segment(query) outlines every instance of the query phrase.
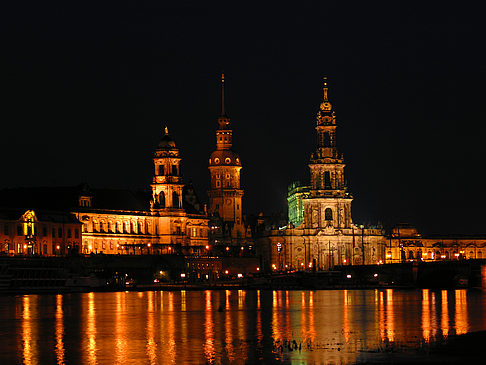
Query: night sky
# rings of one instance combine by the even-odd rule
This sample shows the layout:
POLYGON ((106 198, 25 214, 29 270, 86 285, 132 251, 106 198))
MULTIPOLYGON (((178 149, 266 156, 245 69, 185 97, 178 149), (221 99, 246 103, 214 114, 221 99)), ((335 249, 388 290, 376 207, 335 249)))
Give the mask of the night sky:
POLYGON ((220 72, 226 72, 226 108, 232 120, 234 148, 243 161, 242 184, 245 191, 244 210, 249 214, 285 211, 287 186, 292 180, 308 181, 308 160, 316 144, 315 119, 322 97, 322 76, 328 76, 330 98, 338 120, 338 145, 345 158, 349 191, 354 195, 353 218, 357 224, 382 222, 386 227, 403 221, 416 225, 422 233, 485 233, 485 99, 486 71, 484 13, 466 2, 360 1, 306 1, 263 3, 227 1, 128 1, 108 2, 64 1, 57 4, 37 1, 14 1, 0 9, 2 88, 1 166, 0 187, 89 184, 95 187, 147 188, 151 181, 153 151, 166 124, 182 152, 185 182, 192 180, 201 199, 206 202, 209 183, 208 158, 215 146, 216 119, 220 110, 220 72))

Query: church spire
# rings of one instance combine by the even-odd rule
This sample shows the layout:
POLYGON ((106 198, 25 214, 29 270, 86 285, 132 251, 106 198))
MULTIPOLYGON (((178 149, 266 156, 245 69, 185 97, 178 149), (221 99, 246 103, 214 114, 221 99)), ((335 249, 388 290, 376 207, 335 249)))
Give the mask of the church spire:
POLYGON ((324 77, 323 80, 323 101, 320 106, 320 109, 325 112, 330 112, 332 107, 328 99, 328 90, 327 77, 324 77))
POLYGON ((221 75, 221 93, 222 97, 221 106, 222 110, 221 112, 221 116, 225 116, 225 106, 224 83, 225 79, 224 78, 224 71, 221 75))

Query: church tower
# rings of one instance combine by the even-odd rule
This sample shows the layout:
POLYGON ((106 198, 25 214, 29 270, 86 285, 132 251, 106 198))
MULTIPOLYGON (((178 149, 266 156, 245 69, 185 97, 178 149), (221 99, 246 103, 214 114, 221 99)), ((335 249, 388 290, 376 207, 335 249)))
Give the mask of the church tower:
POLYGON ((344 158, 337 150, 336 137, 336 117, 328 98, 328 91, 327 78, 324 78, 323 99, 317 114, 317 147, 311 156, 309 165, 310 169, 310 185, 309 194, 303 199, 305 223, 305 227, 319 229, 330 227, 337 229, 351 228, 352 223, 351 216, 351 207, 352 197, 347 191, 344 178, 344 158))
POLYGON ((242 218, 242 198, 244 193, 240 186, 240 172, 242 165, 238 155, 232 149, 232 130, 230 124, 230 119, 225 112, 224 95, 224 74, 222 74, 221 84, 222 94, 222 107, 221 114, 217 121, 218 125, 216 133, 216 149, 211 155, 209 161, 210 182, 209 199, 209 210, 212 215, 218 214, 222 224, 221 231, 224 240, 225 239, 237 244, 239 238, 245 237, 245 230, 242 218))
POLYGON ((183 186, 181 170, 181 158, 179 150, 176 146, 174 141, 169 134, 167 126, 165 127, 164 134, 155 151, 153 159, 155 168, 152 186, 153 201, 152 202, 153 209, 169 209, 175 211, 183 211, 182 202, 182 196, 183 186))

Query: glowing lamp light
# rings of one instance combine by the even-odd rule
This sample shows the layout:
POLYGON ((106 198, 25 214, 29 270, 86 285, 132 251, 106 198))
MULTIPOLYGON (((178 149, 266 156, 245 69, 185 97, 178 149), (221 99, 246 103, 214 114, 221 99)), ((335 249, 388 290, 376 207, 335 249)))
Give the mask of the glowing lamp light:
POLYGON ((386 257, 386 258, 390 258, 393 256, 391 254, 387 254, 386 257))
POLYGON ((226 251, 229 251, 230 249, 228 245, 226 248, 226 251))
POLYGON ((207 274, 205 275, 206 279, 209 279, 209 275, 207 274))
POLYGON ((258 271, 260 271, 260 268, 258 267, 255 269, 258 271))
POLYGON ((346 275, 347 278, 349 279, 353 276, 350 274, 346 275))
POLYGON ((441 258, 444 259, 446 258, 446 255, 441 255, 441 258))
POLYGON ((92 250, 92 246, 88 246, 89 250, 92 250))
POLYGON ((312 263, 309 263, 308 267, 311 268, 312 268, 312 263))
POLYGON ((343 263, 346 263, 348 261, 345 259, 343 259, 343 263))
POLYGON ((209 245, 207 245, 205 246, 206 250, 209 250, 209 245))
POLYGON ((427 256, 427 253, 423 253, 423 256, 427 256))
POLYGON ((374 277, 378 277, 378 274, 376 273, 375 272, 374 277))
POLYGON ((459 253, 455 253, 454 256, 457 257, 459 256, 459 253))
POLYGON ((27 247, 27 245, 24 245, 23 248, 26 249, 27 247))
POLYGON ((224 273, 227 275, 229 273, 228 269, 227 271, 226 269, 224 273))
POLYGON ((239 273, 237 275, 238 278, 242 278, 243 276, 243 274, 239 273))
POLYGON ((186 274, 185 273, 181 273, 180 276, 181 278, 185 278, 186 276, 186 274))
POLYGON ((60 248, 59 244, 58 246, 57 244, 56 249, 58 249, 59 251, 60 248))
POLYGON ((244 248, 245 247, 241 246, 241 250, 244 250, 244 248))
POLYGON ((163 271, 159 271, 159 274, 162 275, 163 273, 163 271))
POLYGON ((383 261, 381 260, 380 259, 379 264, 383 264, 383 261))
POLYGON ((149 247, 151 247, 151 244, 149 243, 146 245, 149 247))
MULTIPOLYGON (((119 244, 117 244, 116 247, 119 248, 119 244)), ((91 247, 90 248, 91 250, 91 247)))
POLYGON ((301 266, 304 266, 304 263, 301 263, 301 266))

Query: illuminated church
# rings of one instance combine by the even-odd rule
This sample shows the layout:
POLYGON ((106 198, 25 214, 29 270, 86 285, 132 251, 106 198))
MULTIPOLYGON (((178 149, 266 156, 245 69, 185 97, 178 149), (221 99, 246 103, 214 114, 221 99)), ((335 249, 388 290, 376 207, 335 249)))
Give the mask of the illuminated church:
POLYGON ((309 160, 310 176, 310 186, 303 186, 294 182, 289 188, 288 198, 289 210, 289 224, 285 229, 273 230, 258 241, 269 266, 275 270, 295 269, 299 270, 312 268, 319 269, 329 269, 336 265, 357 264, 375 264, 383 262, 385 247, 385 238, 383 230, 354 225, 351 216, 351 205, 353 198, 348 192, 344 177, 345 164, 342 154, 338 151, 336 141, 336 117, 328 97, 328 86, 325 78, 323 100, 318 111, 316 127, 317 135, 317 145, 309 160))

